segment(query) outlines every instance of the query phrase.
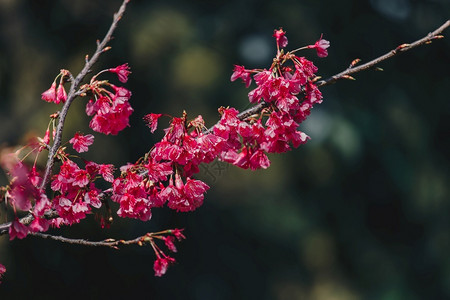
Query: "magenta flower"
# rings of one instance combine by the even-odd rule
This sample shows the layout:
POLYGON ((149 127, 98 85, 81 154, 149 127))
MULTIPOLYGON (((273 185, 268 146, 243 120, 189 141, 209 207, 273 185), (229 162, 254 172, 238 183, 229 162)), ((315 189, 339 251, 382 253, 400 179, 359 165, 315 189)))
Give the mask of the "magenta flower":
POLYGON ((174 229, 173 228, 172 232, 177 239, 179 241, 183 239, 187 239, 186 238, 182 233, 182 231, 185 229, 176 229, 178 228, 174 229))
POLYGON ((164 242, 166 246, 169 250, 173 252, 177 252, 177 250, 175 244, 174 245, 175 237, 173 236, 165 236, 167 237, 163 237, 164 242))
POLYGON ((245 69, 245 67, 237 65, 236 66, 235 64, 233 73, 230 79, 232 82, 238 79, 240 77, 245 84, 247 89, 250 85, 252 80, 250 73, 250 71, 245 69))
POLYGON ((72 144, 74 149, 79 153, 86 152, 88 151, 88 147, 93 144, 94 140, 94 136, 90 134, 84 136, 78 132, 77 132, 72 139, 68 140, 70 141, 68 142, 72 144))
POLYGON ((143 118, 146 123, 146 124, 150 129, 152 133, 157 129, 158 121, 158 119, 163 115, 161 114, 150 113, 150 114, 145 115, 143 118))
POLYGON ((0 264, 0 282, 1 284, 1 280, 3 276, 6 271, 6 267, 4 265, 0 264))
POLYGON ((56 86, 56 82, 53 82, 50 88, 41 94, 42 101, 43 100, 49 102, 55 102, 56 104, 57 95, 56 86))
MULTIPOLYGON (((99 110, 90 122, 89 127, 97 132, 100 132, 108 135, 109 134, 116 135, 122 130, 129 125, 129 117, 133 111, 133 109, 128 101, 123 103, 114 103, 110 108, 109 113, 103 113, 99 110)), ((88 115, 92 112, 91 107, 93 103, 89 102, 86 107, 88 115)))
POLYGON ((114 180, 113 171, 114 173, 114 166, 111 164, 100 164, 99 167, 99 174, 102 176, 105 181, 109 182, 113 182, 114 180))
POLYGON ((22 239, 26 237, 28 233, 28 227, 21 223, 20 222, 18 218, 16 217, 9 228, 9 232, 10 240, 12 240, 16 237, 20 239, 22 239))
POLYGON ((282 30, 282 28, 279 29, 274 31, 273 37, 277 38, 276 39, 277 45, 279 48, 283 48, 287 46, 288 42, 288 40, 286 36, 285 37, 286 32, 282 30))
POLYGON ((165 274, 170 263, 171 264, 175 262, 175 261, 176 260, 171 257, 168 256, 163 258, 159 257, 155 260, 154 265, 153 267, 155 272, 155 276, 160 277, 165 274))
POLYGON ((44 218, 40 218, 38 217, 33 220, 29 227, 30 231, 35 232, 43 232, 47 231, 50 225, 51 221, 44 218))
POLYGON ((321 35, 320 39, 313 45, 309 45, 308 48, 311 49, 316 49, 318 57, 324 57, 328 56, 327 48, 330 46, 330 42, 322 38, 323 35, 321 35))
POLYGON ((58 104, 61 102, 65 103, 64 102, 67 100, 67 94, 64 88, 63 84, 59 84, 59 85, 56 92, 56 98, 55 103, 58 104))
POLYGON ((128 70, 130 69, 127 63, 114 68, 108 69, 109 72, 116 73, 118 76, 119 81, 123 82, 123 83, 127 82, 128 78, 128 76, 131 72, 128 70))

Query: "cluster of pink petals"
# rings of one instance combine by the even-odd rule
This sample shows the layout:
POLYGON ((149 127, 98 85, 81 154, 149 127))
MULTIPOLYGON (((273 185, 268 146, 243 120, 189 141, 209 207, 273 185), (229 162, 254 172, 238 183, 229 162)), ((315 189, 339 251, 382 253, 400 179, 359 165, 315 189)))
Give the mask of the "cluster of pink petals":
POLYGON ((56 86, 56 82, 53 82, 50 88, 42 93, 41 97, 44 101, 51 102, 56 103, 54 104, 64 103, 67 99, 67 94, 62 83, 60 83, 57 88, 56 86))
POLYGON ((127 63, 114 68, 111 68, 107 70, 112 73, 116 73, 118 77, 119 81, 120 81, 123 83, 124 83, 128 81, 128 77, 131 72, 129 71, 130 69, 127 63))
POLYGON ((22 162, 17 162, 9 171, 9 173, 12 178, 9 192, 7 193, 6 197, 15 210, 27 211, 31 211, 34 218, 31 224, 27 226, 21 223, 16 216, 9 229, 10 240, 17 238, 21 239, 26 237, 29 232, 38 232, 47 231, 51 221, 45 219, 44 214, 50 207, 50 203, 45 193, 37 187, 41 184, 41 178, 34 166, 30 171, 22 162))
POLYGON ((220 153, 222 140, 209 135, 188 133, 183 118, 174 118, 162 141, 156 144, 150 154, 148 160, 142 163, 121 167, 122 175, 114 181, 112 200, 120 204, 118 216, 136 218, 143 220, 151 219, 151 209, 166 204, 171 208, 181 212, 192 211, 202 205, 205 193, 210 187, 203 182, 189 177, 198 172, 200 163, 209 163, 220 153), (183 174, 184 179, 179 173, 183 174))
MULTIPOLYGON (((239 111, 233 108, 220 108, 221 120, 210 130, 206 131, 203 119, 199 116, 189 123, 184 115, 180 118, 173 118, 161 141, 155 144, 146 160, 123 167, 121 176, 114 181, 114 193, 112 199, 120 204, 119 216, 148 220, 151 216, 151 209, 165 204, 172 209, 183 212, 195 210, 203 203, 204 195, 209 188, 204 182, 191 178, 198 172, 200 163, 209 163, 216 159, 232 164, 241 168, 253 170, 270 167, 270 162, 267 154, 285 152, 306 142, 309 138, 306 134, 298 130, 299 124, 307 118, 314 104, 321 102, 322 95, 313 82, 317 68, 314 64, 305 58, 291 54, 286 60, 293 61, 291 66, 274 65, 268 70, 248 70, 241 66, 235 66, 230 80, 242 79, 248 87, 253 78, 257 86, 248 95, 251 103, 265 103, 267 107, 260 116, 243 120, 238 117, 239 111)), ((161 114, 148 114, 144 118, 151 131, 155 131, 161 114)), ((284 31, 280 30, 275 31, 274 36, 281 47, 286 46, 287 42, 284 31)), ((164 270, 165 262, 163 258, 157 262, 159 269, 164 270)), ((281 51, 277 55, 284 55, 281 51)))
POLYGON ((79 153, 86 152, 88 151, 88 147, 93 144, 94 140, 94 136, 90 134, 86 135, 83 135, 78 132, 77 132, 72 139, 69 140, 69 144, 70 142, 75 150, 79 153))
POLYGON ((59 173, 53 176, 51 184, 51 188, 57 193, 52 202, 52 208, 58 212, 59 218, 54 221, 55 225, 65 224, 70 225, 74 223, 78 223, 81 219, 85 218, 86 214, 90 213, 92 208, 100 208, 102 204, 100 197, 101 190, 95 187, 94 181, 101 176, 105 181, 110 182, 114 181, 113 172, 113 165, 98 164, 93 162, 87 162, 83 170, 74 162, 68 159, 61 165, 59 173))
POLYGON ((118 87, 111 85, 113 87, 114 93, 109 92, 105 94, 99 94, 97 98, 89 100, 86 106, 86 112, 88 116, 93 116, 93 117, 89 125, 94 131, 108 134, 117 135, 122 130, 129 125, 129 118, 133 111, 131 106, 128 101, 131 96, 131 92, 123 87, 118 87))

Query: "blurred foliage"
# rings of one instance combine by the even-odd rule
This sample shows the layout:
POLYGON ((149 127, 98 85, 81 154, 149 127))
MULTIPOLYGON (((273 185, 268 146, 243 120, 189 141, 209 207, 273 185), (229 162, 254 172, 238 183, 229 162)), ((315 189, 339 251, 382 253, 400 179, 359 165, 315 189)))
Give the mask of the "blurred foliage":
MULTIPOLYGON (((110 230, 102 230, 92 216, 82 224, 53 233, 99 240, 109 237, 132 238, 148 231, 185 226, 188 239, 179 246, 178 263, 162 278, 155 278, 152 269, 154 255, 151 249, 131 247, 116 251, 61 244, 31 237, 9 242, 5 236, 0 237, 0 261, 9 269, 0 290, 0 299, 79 297, 100 299, 144 296, 153 299, 351 299, 442 299, 450 297, 449 134, 450 39, 446 38, 394 58, 382 64, 383 72, 368 71, 356 75, 357 82, 342 82, 323 88, 324 101, 300 127, 313 138, 309 143, 285 155, 273 156, 271 169, 254 172, 216 165, 200 174, 211 186, 204 205, 196 213, 180 214, 164 209, 155 209, 153 219, 147 223, 116 218, 110 230)), ((290 49, 313 43, 322 33, 331 43, 328 59, 317 59, 311 51, 303 54, 315 61, 323 77, 342 71, 355 57, 367 61, 405 42, 415 41, 448 19, 450 5, 447 0, 285 1, 265 0, 193 1, 156 1, 132 0, 111 44, 113 48, 101 58, 94 72, 128 62, 134 71, 126 86, 134 93, 131 102, 135 110, 130 127, 116 137, 96 135, 96 142, 86 155, 88 159, 122 165, 135 160, 163 136, 161 130, 152 135, 142 122, 141 117, 149 112, 166 113, 179 116, 185 108, 191 118, 201 113, 209 125, 215 124, 219 105, 247 108, 247 91, 242 84, 229 82, 233 64, 243 64, 249 67, 269 67, 275 48, 271 36, 274 28, 283 27, 287 32, 290 49)), ((60 1, 0 0, 0 140, 3 147, 23 143, 30 134, 43 135, 50 115, 58 108, 40 100, 40 93, 48 88, 60 69, 65 68, 75 73, 81 69, 85 55, 93 51, 96 39, 102 38, 120 1, 60 1)), ((70 112, 64 137, 68 139, 75 131, 90 132, 84 110, 84 100, 80 99, 70 112)))

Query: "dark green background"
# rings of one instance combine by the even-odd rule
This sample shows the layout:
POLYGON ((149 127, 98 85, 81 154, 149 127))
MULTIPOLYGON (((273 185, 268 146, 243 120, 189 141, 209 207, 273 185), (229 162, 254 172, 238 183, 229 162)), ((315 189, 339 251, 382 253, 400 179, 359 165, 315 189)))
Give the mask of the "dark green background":
MULTIPOLYGON (((55 298, 122 299, 143 295, 143 299, 383 299, 442 299, 450 297, 449 136, 450 39, 446 38, 381 63, 384 72, 367 71, 356 75, 357 81, 346 81, 322 88, 324 100, 301 127, 312 138, 309 143, 287 154, 271 156, 272 166, 267 170, 252 172, 231 167, 224 171, 212 170, 214 178, 203 170, 201 176, 211 187, 204 205, 194 213, 176 213, 166 208, 153 210, 153 219, 146 223, 116 218, 110 230, 101 230, 93 217, 78 225, 51 233, 98 240, 110 237, 128 239, 153 231, 174 227, 185 228, 187 240, 178 245, 177 264, 162 278, 155 278, 152 268, 154 257, 151 248, 132 246, 117 251, 62 244, 31 237, 10 242, 7 236, 0 237, 0 260, 8 269, 0 289, 0 299, 51 299, 55 298)), ((152 135, 142 122, 142 116, 150 112, 180 115, 184 108, 192 118, 201 113, 210 126, 218 119, 217 107, 230 105, 242 110, 248 106, 247 91, 242 84, 228 82, 234 63, 252 67, 269 67, 275 47, 271 36, 275 28, 284 27, 289 39, 288 50, 315 42, 322 32, 331 43, 328 58, 318 59, 312 51, 303 52, 319 66, 319 75, 326 77, 345 69, 355 57, 368 61, 405 42, 414 41, 441 25, 450 15, 450 6, 447 0, 421 1, 415 0, 239 1, 142 1, 132 0, 111 44, 112 48, 95 67, 95 71, 129 62, 133 72, 126 87, 133 91, 131 126, 115 137, 96 135, 96 142, 86 155, 87 159, 120 165, 134 161, 162 137, 161 130, 152 135)), ((50 114, 58 108, 40 100, 40 93, 48 88, 59 69, 66 68, 75 73, 81 69, 85 55, 93 52, 96 40, 103 36, 120 1, 89 0, 27 1, 0 0, 0 140, 3 146, 19 144, 30 134, 43 135, 50 114)), ((70 111, 64 136, 67 141, 76 130, 91 134, 84 111, 85 99, 79 99, 70 111)))

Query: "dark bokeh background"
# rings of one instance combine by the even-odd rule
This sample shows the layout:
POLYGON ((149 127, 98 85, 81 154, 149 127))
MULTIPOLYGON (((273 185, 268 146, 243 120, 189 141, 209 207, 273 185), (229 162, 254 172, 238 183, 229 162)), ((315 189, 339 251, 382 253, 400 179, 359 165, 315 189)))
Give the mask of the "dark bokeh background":
MULTIPOLYGON (((313 138, 309 143, 285 155, 271 156, 272 166, 267 170, 253 172, 235 168, 203 170, 200 176, 212 187, 203 206, 194 213, 178 214, 167 209, 154 209, 152 221, 145 223, 116 218, 110 230, 102 230, 92 217, 82 224, 53 233, 96 240, 109 237, 133 238, 146 232, 175 227, 186 228, 187 239, 178 246, 177 262, 162 279, 154 277, 152 267, 154 255, 150 247, 125 247, 119 251, 72 246, 35 238, 9 242, 7 236, 0 237, 0 261, 9 269, 0 290, 0 299, 52 299, 61 298, 118 299, 143 295, 144 299, 329 299, 337 300, 378 299, 442 299, 450 297, 449 136, 450 39, 446 38, 382 63, 383 72, 368 71, 357 75, 356 82, 345 81, 322 89, 325 101, 314 109, 310 119, 300 127, 313 138)), ((185 108, 192 117, 202 114, 210 126, 218 119, 216 107, 231 105, 243 110, 247 105, 246 90, 242 84, 228 82, 234 63, 251 67, 268 67, 275 50, 271 35, 275 28, 282 27, 287 31, 291 49, 313 43, 322 33, 331 43, 328 58, 318 60, 312 51, 303 53, 315 61, 321 75, 326 77, 344 69, 355 57, 367 61, 402 43, 416 40, 443 23, 450 15, 448 0, 332 0, 320 1, 312 0, 144 1, 132 0, 111 44, 113 49, 101 58, 96 71, 128 62, 134 71, 126 86, 133 91, 131 103, 135 110, 130 127, 116 137, 96 135, 96 142, 86 157, 93 160, 120 165, 134 161, 161 137, 161 130, 151 135, 141 120, 144 113, 155 112, 179 115, 185 108)), ((47 89, 61 67, 76 73, 81 69, 85 55, 93 51, 96 40, 103 36, 120 1, 59 0, 51 1, 0 0, 0 140, 3 146, 20 144, 31 134, 43 134, 50 114, 58 108, 40 100, 40 93, 47 89)), ((90 133, 82 99, 73 105, 66 127, 66 140, 77 130, 90 133)))

